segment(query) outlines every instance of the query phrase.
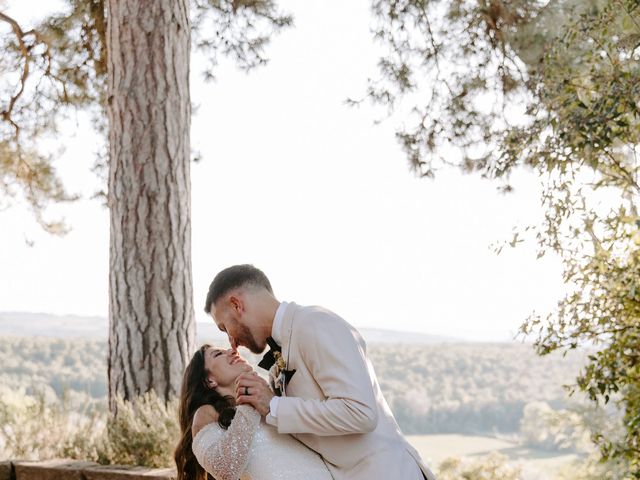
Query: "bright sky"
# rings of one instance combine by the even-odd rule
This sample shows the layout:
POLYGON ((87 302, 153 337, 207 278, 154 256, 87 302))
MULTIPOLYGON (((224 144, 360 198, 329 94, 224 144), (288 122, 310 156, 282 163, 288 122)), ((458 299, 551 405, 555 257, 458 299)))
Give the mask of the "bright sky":
MULTIPOLYGON (((559 261, 546 257, 536 261, 535 245, 527 244, 495 256, 489 245, 511 236, 512 227, 537 221, 540 217, 538 179, 524 172, 515 180, 516 193, 506 196, 497 193, 495 184, 451 171, 442 171, 434 181, 415 178, 394 136, 395 123, 372 124, 383 112, 365 107, 355 110, 344 105, 345 98, 362 96, 367 78, 376 76, 377 49, 370 33, 369 1, 312 0, 281 2, 294 13, 296 25, 277 37, 267 51, 272 63, 247 75, 226 64, 219 67, 216 84, 201 81, 202 61, 194 57, 192 64, 192 99, 196 107, 192 125, 192 144, 204 160, 192 166, 193 273, 196 320, 208 320, 202 309, 208 285, 218 270, 236 263, 254 263, 270 277, 278 299, 327 306, 357 326, 449 335, 478 340, 510 339, 530 312, 551 310, 563 291, 559 261)), ((57 165, 70 190, 84 194, 84 199, 73 205, 50 209, 64 214, 73 231, 63 238, 51 237, 40 231, 26 207, 15 207, 0 213, 0 310, 107 316, 108 310, 108 274, 109 222, 107 210, 90 197, 99 183, 89 170, 97 139, 82 115, 60 135, 67 149, 57 165)), ((39 1, 12 0, 9 11, 22 19, 39 1)))

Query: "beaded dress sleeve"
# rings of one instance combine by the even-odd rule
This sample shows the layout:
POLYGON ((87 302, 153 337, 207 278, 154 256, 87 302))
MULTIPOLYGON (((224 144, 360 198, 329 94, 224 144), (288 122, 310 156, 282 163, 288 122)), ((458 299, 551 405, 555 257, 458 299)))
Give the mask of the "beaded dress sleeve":
POLYGON ((254 408, 248 405, 241 405, 236 408, 235 416, 227 430, 222 429, 217 423, 208 424, 199 431, 193 440, 192 447, 193 452, 200 465, 217 480, 238 480, 242 475, 248 463, 251 446, 255 432, 260 422, 261 416, 254 408))

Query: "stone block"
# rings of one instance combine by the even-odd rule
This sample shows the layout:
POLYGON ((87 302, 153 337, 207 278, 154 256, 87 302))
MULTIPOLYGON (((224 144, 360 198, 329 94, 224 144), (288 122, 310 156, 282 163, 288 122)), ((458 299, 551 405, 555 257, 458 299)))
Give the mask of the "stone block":
POLYGON ((13 480, 12 475, 12 466, 11 462, 7 461, 4 461, 0 462, 0 480, 13 480))
POLYGON ((15 480, 84 480, 83 470, 88 467, 98 465, 93 462, 80 461, 65 459, 54 459, 43 461, 20 461, 14 462, 15 474, 15 480))
POLYGON ((175 480, 177 477, 175 469, 152 469, 144 467, 113 465, 106 465, 102 466, 90 466, 82 471, 86 480, 175 480))

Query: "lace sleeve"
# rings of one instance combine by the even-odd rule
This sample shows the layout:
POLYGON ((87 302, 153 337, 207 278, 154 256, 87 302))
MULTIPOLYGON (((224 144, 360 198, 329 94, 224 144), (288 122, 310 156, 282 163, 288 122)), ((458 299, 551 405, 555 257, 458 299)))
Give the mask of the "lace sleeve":
POLYGON ((238 480, 241 476, 245 469, 249 458, 250 449, 255 432, 260 422, 261 416, 254 408, 248 405, 241 405, 236 408, 236 414, 227 430, 223 430, 216 424, 211 426, 218 431, 216 436, 209 435, 205 430, 210 430, 210 425, 205 426, 196 436, 193 441, 192 448, 193 452, 201 466, 218 480, 238 480))

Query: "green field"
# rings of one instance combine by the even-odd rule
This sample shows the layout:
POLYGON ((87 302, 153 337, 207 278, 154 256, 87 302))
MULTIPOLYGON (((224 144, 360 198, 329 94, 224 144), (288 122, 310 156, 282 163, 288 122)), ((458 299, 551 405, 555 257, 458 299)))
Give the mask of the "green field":
POLYGON ((530 475, 540 474, 539 479, 550 478, 557 472, 560 467, 580 457, 576 454, 570 454, 533 449, 524 447, 515 442, 491 437, 451 434, 442 434, 438 435, 407 435, 408 440, 419 452, 422 457, 432 469, 436 469, 441 462, 449 457, 457 457, 478 458, 494 452, 500 453, 508 457, 511 463, 523 466, 523 470, 530 475))

